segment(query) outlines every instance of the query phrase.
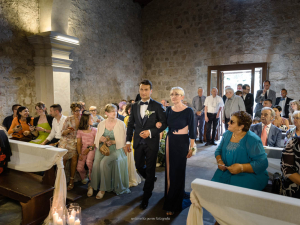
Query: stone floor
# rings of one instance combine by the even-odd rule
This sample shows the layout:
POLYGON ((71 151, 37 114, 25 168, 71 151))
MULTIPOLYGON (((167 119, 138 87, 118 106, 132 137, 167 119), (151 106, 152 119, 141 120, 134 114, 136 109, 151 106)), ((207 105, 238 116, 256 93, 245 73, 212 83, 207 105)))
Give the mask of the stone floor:
MULTIPOLYGON (((189 208, 185 209, 181 213, 177 214, 172 217, 167 217, 162 209, 163 205, 164 185, 164 168, 161 167, 156 170, 157 181, 147 209, 143 211, 139 209, 139 206, 143 192, 143 181, 139 186, 131 188, 131 193, 118 196, 112 193, 106 193, 102 200, 96 200, 94 192, 94 196, 89 198, 86 196, 87 186, 80 183, 77 183, 73 191, 83 196, 77 201, 82 208, 82 218, 84 222, 83 225, 102 225, 117 224, 121 225, 126 224, 155 224, 166 224, 179 225, 186 224, 187 217, 189 208)), ((204 147, 204 144, 197 144, 198 149, 197 154, 187 161, 186 178, 186 191, 191 192, 191 183, 195 178, 211 179, 217 167, 214 158, 214 152, 217 146, 212 146, 204 147)), ((20 224, 21 218, 21 208, 19 203, 6 198, 0 198, 0 225, 16 225, 20 224)), ((204 225, 214 225, 214 218, 208 212, 204 210, 204 225)))

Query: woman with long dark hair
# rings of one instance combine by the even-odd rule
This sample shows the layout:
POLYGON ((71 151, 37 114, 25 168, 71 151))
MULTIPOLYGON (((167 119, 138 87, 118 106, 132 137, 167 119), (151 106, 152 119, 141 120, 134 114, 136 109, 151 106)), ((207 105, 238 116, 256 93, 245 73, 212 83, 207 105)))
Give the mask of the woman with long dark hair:
MULTIPOLYGON (((95 147, 94 142, 97 131, 97 129, 93 127, 92 128, 93 122, 93 118, 90 112, 86 111, 83 111, 78 128, 77 135, 77 150, 79 157, 77 166, 77 170, 79 173, 81 177, 83 185, 84 184, 86 184, 90 179, 91 181, 91 175, 93 164, 95 153, 95 147), (85 164, 86 164, 89 170, 89 175, 87 179, 86 175, 85 164)), ((94 193, 88 193, 88 196, 90 196, 94 193)))
POLYGON ((18 108, 17 113, 17 117, 14 118, 11 126, 8 132, 8 134, 11 134, 13 138, 11 139, 29 142, 30 141, 34 138, 33 137, 37 136, 37 132, 34 131, 33 122, 34 118, 29 115, 29 111, 27 107, 23 106, 22 106, 18 108))

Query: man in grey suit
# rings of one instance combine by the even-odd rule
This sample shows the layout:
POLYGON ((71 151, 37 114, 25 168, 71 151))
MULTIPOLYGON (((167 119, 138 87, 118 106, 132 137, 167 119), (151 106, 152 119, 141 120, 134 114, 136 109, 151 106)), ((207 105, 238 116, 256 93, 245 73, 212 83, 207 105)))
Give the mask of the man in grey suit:
POLYGON ((245 109, 245 105, 243 100, 241 97, 234 94, 234 90, 230 87, 228 89, 227 87, 225 91, 226 95, 227 99, 226 99, 223 112, 223 121, 221 122, 225 123, 225 129, 228 130, 228 123, 230 120, 230 118, 232 113, 238 111, 246 111, 245 109))
POLYGON ((259 110, 263 108, 263 106, 262 104, 264 100, 268 99, 272 100, 272 104, 274 105, 276 101, 276 92, 270 89, 271 84, 269 80, 265 80, 267 81, 264 81, 264 89, 262 90, 258 90, 256 96, 255 101, 257 104, 255 108, 254 113, 255 113, 259 110))
POLYGON ((268 107, 264 107, 262 110, 261 117, 261 123, 255 124, 250 127, 250 131, 251 131, 258 135, 261 139, 264 146, 277 147, 282 147, 281 144, 282 133, 280 129, 273 125, 272 122, 275 118, 275 114, 274 110, 268 107))
POLYGON ((207 96, 203 96, 203 91, 204 91, 202 87, 199 87, 198 90, 198 95, 193 98, 192 103, 192 107, 195 113, 195 121, 196 125, 195 127, 199 129, 199 142, 202 143, 203 143, 204 127, 205 122, 204 107, 205 107, 204 104, 206 97, 207 96))

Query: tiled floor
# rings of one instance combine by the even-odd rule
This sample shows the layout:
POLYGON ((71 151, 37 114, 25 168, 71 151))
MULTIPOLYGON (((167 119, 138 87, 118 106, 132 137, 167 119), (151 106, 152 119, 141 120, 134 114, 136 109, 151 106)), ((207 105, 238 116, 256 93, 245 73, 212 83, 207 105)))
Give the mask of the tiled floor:
MULTIPOLYGON (((86 197, 86 186, 79 183, 75 186, 74 191, 78 194, 84 196, 77 201, 82 208, 82 218, 85 225, 132 224, 166 224, 179 225, 186 224, 186 220, 189 208, 186 209, 172 217, 167 217, 162 209, 163 205, 164 185, 164 168, 159 167, 156 171, 157 181, 147 209, 143 211, 139 209, 139 206, 143 192, 143 183, 136 187, 131 188, 131 193, 118 196, 112 193, 106 193, 102 200, 95 199, 95 192, 93 197, 86 197)), ((189 159, 188 158, 186 173, 186 191, 191 192, 191 183, 195 178, 211 179, 217 167, 215 163, 214 156, 215 146, 204 147, 204 144, 197 144, 198 150, 196 155, 189 159)), ((0 225, 16 225, 20 224, 21 218, 21 208, 18 203, 6 198, 0 200, 0 225)), ((203 216, 205 225, 214 225, 214 218, 205 210, 203 216)))

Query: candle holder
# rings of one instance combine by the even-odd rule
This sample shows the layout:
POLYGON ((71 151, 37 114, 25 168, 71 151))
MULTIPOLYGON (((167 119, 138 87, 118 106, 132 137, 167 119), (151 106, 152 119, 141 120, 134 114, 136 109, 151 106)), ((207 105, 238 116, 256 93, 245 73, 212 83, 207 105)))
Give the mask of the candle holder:
POLYGON ((55 225, 67 225, 66 216, 66 214, 67 210, 65 206, 60 206, 54 207, 53 204, 53 199, 51 196, 50 201, 50 206, 52 218, 52 224, 55 225))
POLYGON ((81 212, 81 208, 78 203, 71 203, 68 207, 66 216, 68 225, 80 225, 82 224, 81 220, 82 222, 81 212))

